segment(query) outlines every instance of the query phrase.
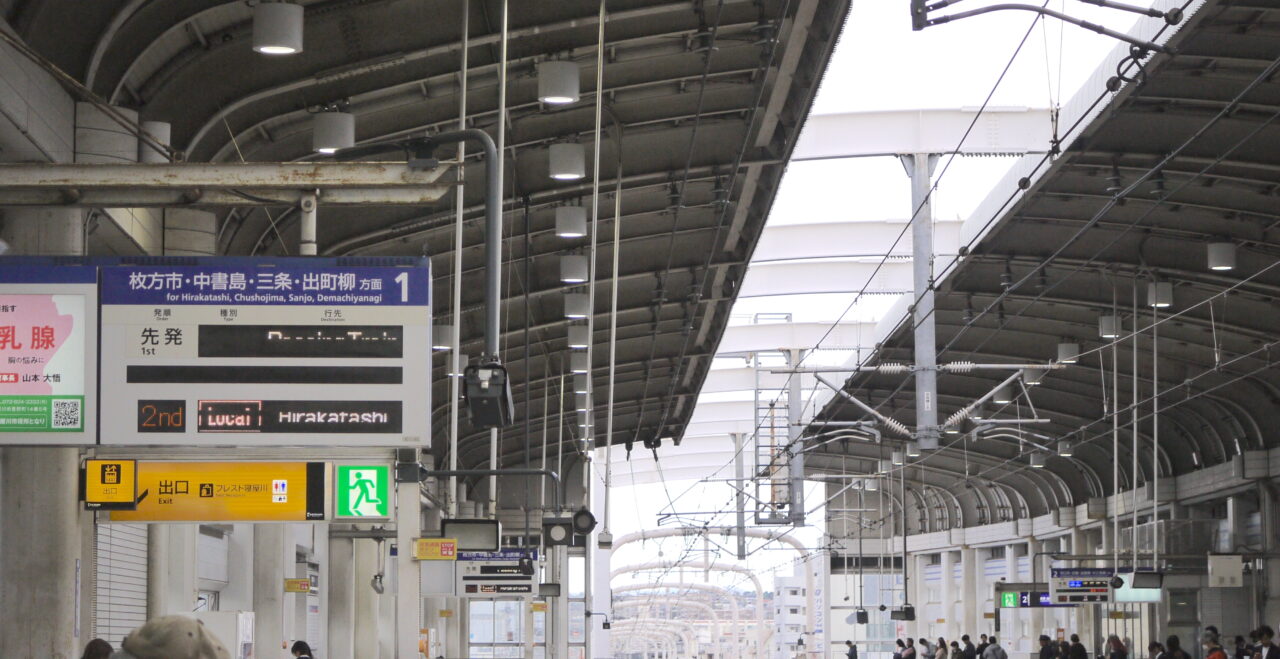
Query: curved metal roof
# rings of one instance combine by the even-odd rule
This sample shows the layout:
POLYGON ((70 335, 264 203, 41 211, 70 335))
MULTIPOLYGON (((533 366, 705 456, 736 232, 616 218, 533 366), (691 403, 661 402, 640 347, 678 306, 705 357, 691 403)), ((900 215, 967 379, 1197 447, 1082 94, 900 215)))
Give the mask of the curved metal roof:
MULTIPOLYGON (((1065 151, 1050 163, 1032 157, 1021 162, 966 225, 961 241, 969 253, 954 263, 940 258, 936 316, 940 364, 960 361, 1014 363, 1053 361, 1058 342, 1079 342, 1084 355, 1077 364, 1053 371, 1014 404, 987 410, 987 417, 1032 416, 1026 398, 1048 422, 984 437, 944 435, 944 449, 924 455, 908 476, 961 493, 978 481, 1014 488, 1033 516, 1113 492, 1111 471, 1119 463, 1121 492, 1152 479, 1153 390, 1158 388, 1160 476, 1178 475, 1228 461, 1243 452, 1280 446, 1272 429, 1280 420, 1280 374, 1274 366, 1280 311, 1280 239, 1276 197, 1280 190, 1280 91, 1275 81, 1280 55, 1275 29, 1280 2, 1206 2, 1169 40, 1179 54, 1154 56, 1145 66, 1147 72, 1112 96, 1102 86, 1128 50, 1120 47, 1063 115, 1063 126, 1080 116, 1081 129, 1063 134, 1065 151), (1116 309, 1125 331, 1117 342, 1119 453, 1113 453, 1113 407, 1103 410, 1113 388, 1111 341, 1099 338, 1098 317, 1116 309), (1147 284, 1155 280, 1173 283, 1173 306, 1159 311, 1157 376, 1153 371, 1153 309, 1147 305, 1147 284), (1059 437, 1075 441, 1071 459, 1050 454, 1045 469, 1030 469, 1025 451, 1037 443, 1051 448, 1059 437), (1211 271, 1205 260, 1209 242, 1232 242, 1239 261, 1232 271, 1211 271), (1136 390, 1139 473, 1132 474, 1131 436, 1136 390), (1135 389, 1133 348, 1137 345, 1135 389)), ((914 420, 914 392, 909 374, 857 373, 844 389, 907 424, 914 420)), ((1010 371, 977 371, 939 375, 940 417, 944 418, 993 389, 1010 371)), ((836 469, 843 458, 870 474, 882 449, 854 441, 829 443, 820 457, 810 454, 809 465, 836 469)), ((875 359, 879 363, 911 363, 912 337, 904 304, 875 359)), ((818 418, 855 419, 862 415, 838 399, 827 404, 818 418)))
MULTIPOLYGON (((600 278, 608 278, 614 183, 622 184, 616 442, 681 436, 783 172, 850 4, 809 0, 609 0, 602 90, 606 109, 601 168, 600 278)), ((172 144, 193 161, 283 161, 311 158, 309 112, 332 103, 345 104, 356 116, 358 143, 454 128, 459 112, 462 7, 469 6, 468 123, 495 133, 501 1, 435 2, 400 0, 305 0, 305 52, 290 57, 265 57, 251 51, 252 3, 205 0, 7 1, 0 4, 10 23, 25 41, 110 102, 139 110, 142 119, 172 122, 172 144)), ((558 141, 581 142, 591 159, 598 2, 566 0, 510 3, 503 358, 513 375, 518 414, 534 417, 531 433, 539 437, 544 396, 551 399, 552 425, 560 418, 554 380, 568 361, 557 256, 588 244, 554 236, 554 208, 566 203, 589 203, 590 182, 555 182, 547 176, 547 148, 558 141), (579 104, 547 107, 536 100, 535 63, 546 58, 571 58, 581 66, 583 93, 579 104)), ((343 255, 430 254, 436 273, 436 316, 449 316, 454 202, 451 195, 432 208, 384 207, 319 208, 320 253, 343 255)), ((276 208, 277 232, 261 209, 232 212, 223 217, 220 249, 227 254, 283 254, 298 241, 295 213, 276 208)), ((482 185, 467 185, 463 284, 463 352, 475 356, 481 347, 482 185)), ((609 289, 603 282, 596 297, 595 371, 598 417, 603 417, 609 289)), ((435 359, 436 447, 446 446, 449 388, 444 355, 435 359)), ((487 433, 474 432, 464 420, 460 464, 471 468, 487 463, 487 433)), ((523 462, 524 427, 518 425, 503 432, 505 462, 523 462)), ((468 160, 467 179, 481 181, 482 164, 468 160)), ((562 418, 574 417, 571 394, 562 418)))

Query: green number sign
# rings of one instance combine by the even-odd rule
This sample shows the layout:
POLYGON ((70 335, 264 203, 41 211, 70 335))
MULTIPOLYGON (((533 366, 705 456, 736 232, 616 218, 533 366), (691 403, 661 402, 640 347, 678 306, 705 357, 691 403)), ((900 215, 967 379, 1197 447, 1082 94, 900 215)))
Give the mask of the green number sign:
POLYGON ((390 467, 386 465, 339 465, 336 467, 335 486, 336 518, 386 518, 390 516, 390 467))
POLYGON ((1001 608, 1019 608, 1019 593, 1015 592, 1001 592, 1001 600, 1000 604, 1001 608))

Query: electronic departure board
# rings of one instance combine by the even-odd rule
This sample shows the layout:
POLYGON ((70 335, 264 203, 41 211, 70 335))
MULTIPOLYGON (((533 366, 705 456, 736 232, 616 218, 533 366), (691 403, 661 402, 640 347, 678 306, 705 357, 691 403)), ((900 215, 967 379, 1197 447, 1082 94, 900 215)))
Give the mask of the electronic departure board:
POLYGON ((196 259, 192 265, 135 265, 103 268, 101 278, 102 350, 103 444, 278 446, 425 446, 429 445, 430 376, 430 278, 426 259, 404 259, 387 266, 345 266, 335 259, 196 259))
POLYGON ((1050 596, 1052 604, 1088 604, 1109 603, 1114 600, 1113 578, 1116 572, 1110 568, 1053 568, 1051 572, 1050 587, 1050 596))

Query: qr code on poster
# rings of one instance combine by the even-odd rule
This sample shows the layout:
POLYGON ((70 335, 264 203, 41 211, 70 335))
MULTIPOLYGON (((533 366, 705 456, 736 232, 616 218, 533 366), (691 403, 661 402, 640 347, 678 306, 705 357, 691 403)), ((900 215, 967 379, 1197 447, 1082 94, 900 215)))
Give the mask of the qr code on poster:
POLYGON ((77 429, 82 426, 81 401, 77 399, 53 399, 52 404, 52 414, 51 427, 55 429, 77 429))

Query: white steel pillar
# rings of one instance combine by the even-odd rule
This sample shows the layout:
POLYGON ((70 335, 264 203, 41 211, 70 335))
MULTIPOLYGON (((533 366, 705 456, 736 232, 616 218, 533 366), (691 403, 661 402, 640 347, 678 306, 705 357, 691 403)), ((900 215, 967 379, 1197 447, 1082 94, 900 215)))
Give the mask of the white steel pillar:
POLYGON ((378 566, 378 552, 382 545, 371 540, 354 540, 355 592, 355 623, 354 640, 355 646, 354 659, 378 659, 379 596, 374 592, 370 584, 378 566))
POLYGON ((928 153, 916 153, 900 157, 912 181, 913 288, 915 303, 913 307, 916 416, 916 438, 922 450, 936 450, 939 444, 937 397, 936 348, 933 282, 933 236, 931 196, 932 176, 938 157, 928 153))
POLYGON ((395 625, 395 656, 402 659, 416 659, 418 655, 418 643, 422 626, 419 569, 413 555, 414 542, 421 534, 421 503, 420 484, 415 480, 396 483, 397 495, 396 499, 397 553, 395 560, 396 602, 395 625))
POLYGON ((329 541, 329 570, 328 583, 322 585, 326 590, 328 598, 328 622, 327 655, 335 657, 350 657, 355 655, 354 647, 355 619, 355 570, 354 539, 331 537, 329 541))
POLYGON ((254 524, 253 591, 253 607, 255 614, 255 657, 262 659, 285 659, 291 655, 287 651, 286 642, 284 580, 286 576, 285 554, 289 527, 284 524, 262 524, 254 524))
MULTIPOLYGON (((1046 608, 1031 608, 1030 613, 1030 623, 1031 627, 1029 637, 1032 642, 1032 650, 1039 649, 1037 638, 1044 633, 1046 608)), ((1033 537, 1028 539, 1027 546, 1027 555, 1031 564, 1031 581, 1036 577, 1036 562, 1041 559, 1036 555, 1042 550, 1043 542, 1033 537)), ((1052 639, 1054 634, 1049 634, 1052 639)))

